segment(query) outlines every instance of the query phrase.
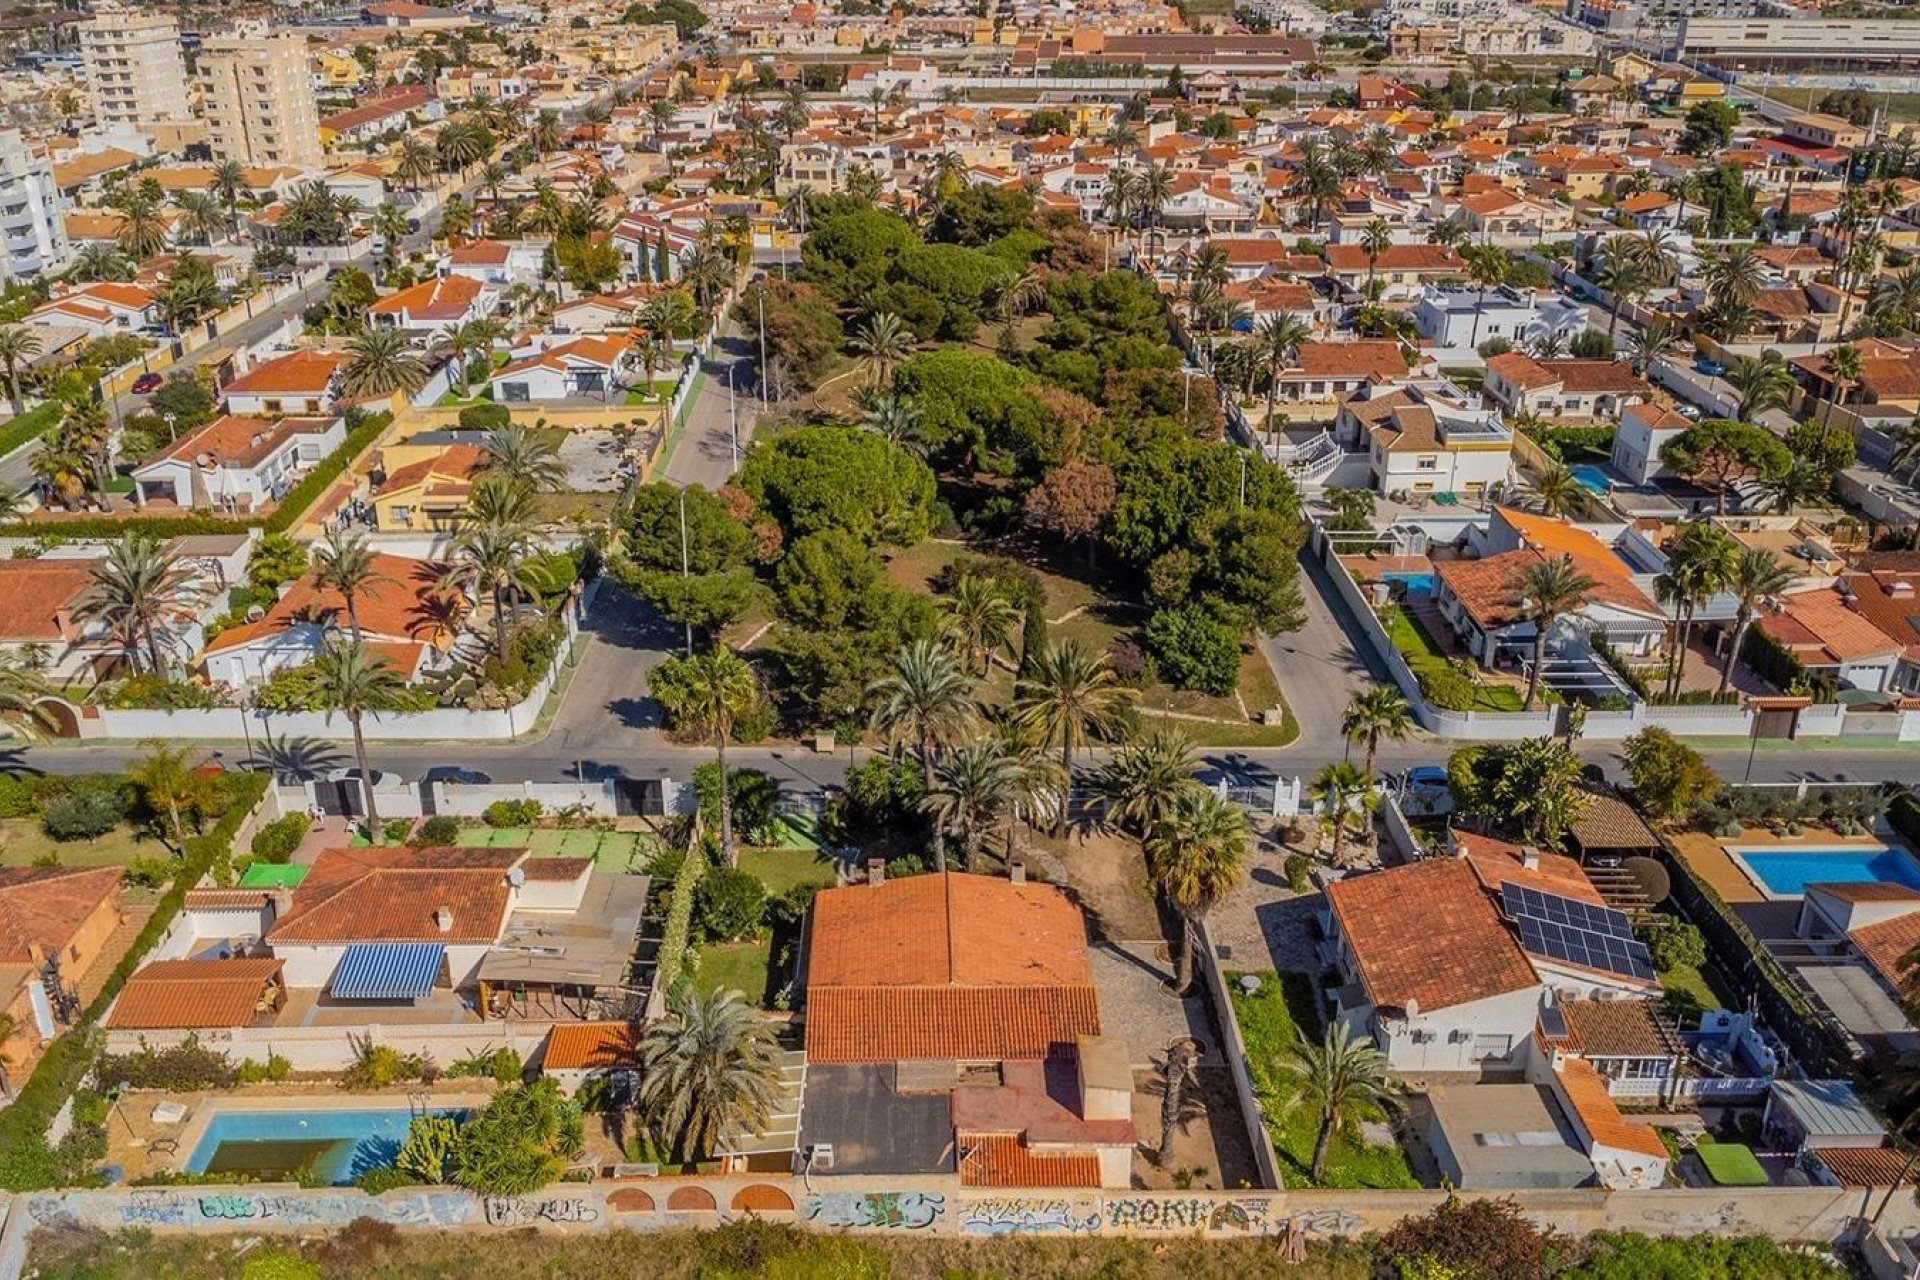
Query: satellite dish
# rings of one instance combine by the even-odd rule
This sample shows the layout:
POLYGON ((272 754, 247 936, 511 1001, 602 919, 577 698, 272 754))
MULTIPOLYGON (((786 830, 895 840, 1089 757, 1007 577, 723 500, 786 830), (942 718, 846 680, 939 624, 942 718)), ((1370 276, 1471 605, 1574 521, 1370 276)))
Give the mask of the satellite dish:
POLYGON ((246 614, 246 618, 248 622, 257 622, 263 619, 266 615, 266 611, 263 606, 256 604, 249 607, 246 614))
POLYGON ((1642 894, 1650 904, 1657 905, 1665 901, 1671 893, 1671 880, 1669 871, 1659 862, 1651 857, 1637 856, 1623 859, 1621 867, 1632 878, 1642 894))

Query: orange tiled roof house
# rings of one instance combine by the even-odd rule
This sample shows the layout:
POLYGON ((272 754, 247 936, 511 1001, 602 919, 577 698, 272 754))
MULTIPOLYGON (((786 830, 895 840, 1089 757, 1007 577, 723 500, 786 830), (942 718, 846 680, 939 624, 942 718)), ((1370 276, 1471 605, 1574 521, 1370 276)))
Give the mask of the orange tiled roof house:
POLYGON ((0 1070, 12 1070, 14 1083, 24 1082, 42 1046, 73 1020, 63 993, 76 993, 97 964, 114 962, 118 957, 104 955, 109 942, 126 917, 120 889, 120 868, 12 868, 0 868, 0 1013, 8 1014, 13 1030, 0 1044, 0 1070))
POLYGON ((815 1153, 812 1174, 958 1174, 963 1185, 999 1187, 1128 1187, 1133 1143, 1132 1076, 1125 1045, 1103 1036, 1081 914, 1064 894, 1048 886, 963 874, 937 874, 823 891, 815 899, 809 925, 806 1003, 807 1072, 801 1145, 815 1153), (820 1151, 831 1151, 831 1167, 823 1167, 820 1151))

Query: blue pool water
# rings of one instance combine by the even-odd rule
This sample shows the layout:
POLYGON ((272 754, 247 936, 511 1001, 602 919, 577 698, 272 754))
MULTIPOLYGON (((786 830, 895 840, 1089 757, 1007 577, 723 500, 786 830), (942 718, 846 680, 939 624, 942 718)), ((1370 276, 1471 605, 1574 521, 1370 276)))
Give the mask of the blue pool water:
POLYGON ((1570 473, 1581 486, 1596 494, 1604 496, 1609 491, 1611 482, 1604 468, 1595 464, 1576 464, 1569 468, 1570 473))
MULTIPOLYGON (((347 1185, 368 1170, 392 1165, 407 1134, 412 1114, 405 1109, 316 1111, 222 1111, 213 1117, 185 1166, 188 1172, 243 1172, 267 1179, 282 1178, 310 1164, 323 1179, 335 1185, 347 1185)), ((443 1109, 433 1114, 459 1116, 464 1112, 443 1109)))
POLYGON ((1772 893, 1781 897, 1802 896, 1807 884, 1834 883, 1894 883, 1920 891, 1920 865, 1904 852, 1893 848, 1860 847, 1839 849, 1806 849, 1728 850, 1772 893))
POLYGON ((1435 576, 1432 572, 1423 573, 1409 572, 1387 572, 1382 575, 1384 581, 1403 583, 1408 597, 1420 598, 1431 596, 1434 590, 1435 576))

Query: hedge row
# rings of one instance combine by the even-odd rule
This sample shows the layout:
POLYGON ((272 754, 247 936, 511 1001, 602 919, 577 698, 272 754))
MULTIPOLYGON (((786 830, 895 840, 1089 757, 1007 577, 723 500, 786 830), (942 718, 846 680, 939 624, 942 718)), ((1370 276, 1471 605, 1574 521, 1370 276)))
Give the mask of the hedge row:
POLYGON ((1920 797, 1910 790, 1902 790, 1895 794, 1890 804, 1887 815, 1888 822, 1901 837, 1911 846, 1920 847, 1920 797))
POLYGON ((47 401, 13 419, 0 428, 0 456, 5 456, 45 434, 60 422, 65 405, 58 401, 47 401))
POLYGON ((128 979, 169 928, 184 903, 185 894, 227 854, 246 819, 264 798, 272 779, 265 773, 227 774, 228 806, 211 831, 185 841, 177 876, 78 1024, 54 1040, 11 1106, 0 1112, 0 1188, 12 1191, 42 1190, 57 1183, 54 1157, 45 1135, 56 1114, 83 1080, 93 1060, 98 1042, 97 1024, 128 979))
POLYGON ((18 522, 0 529, 0 536, 29 538, 52 534, 79 539, 114 538, 131 533, 144 533, 160 539, 185 536, 229 534, 258 528, 270 533, 284 533, 295 526, 318 499, 343 474, 354 457, 374 442, 393 420, 390 411, 370 416, 348 434, 344 442, 289 491, 270 516, 237 520, 210 515, 143 516, 120 519, 104 517, 18 522))

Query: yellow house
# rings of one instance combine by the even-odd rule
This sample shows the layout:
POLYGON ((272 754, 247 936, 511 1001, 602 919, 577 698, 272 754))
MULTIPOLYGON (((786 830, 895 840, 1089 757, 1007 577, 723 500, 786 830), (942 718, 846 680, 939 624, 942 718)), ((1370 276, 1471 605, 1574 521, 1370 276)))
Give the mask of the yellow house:
POLYGON ((332 89, 354 89, 360 87, 366 78, 363 67, 355 58, 329 51, 321 51, 318 56, 318 74, 324 87, 332 89))
POLYGON ((1637 53, 1623 53, 1607 60, 1607 74, 1624 84, 1641 85, 1652 79, 1660 71, 1660 64, 1637 53))
POLYGON ((443 531, 453 528, 486 458, 482 450, 470 444, 424 445, 398 444, 381 450, 381 467, 386 476, 372 493, 376 531, 384 533, 430 530, 443 531))

